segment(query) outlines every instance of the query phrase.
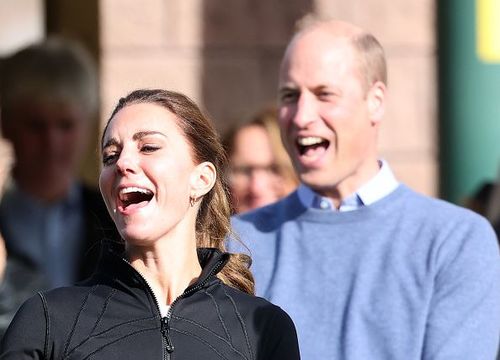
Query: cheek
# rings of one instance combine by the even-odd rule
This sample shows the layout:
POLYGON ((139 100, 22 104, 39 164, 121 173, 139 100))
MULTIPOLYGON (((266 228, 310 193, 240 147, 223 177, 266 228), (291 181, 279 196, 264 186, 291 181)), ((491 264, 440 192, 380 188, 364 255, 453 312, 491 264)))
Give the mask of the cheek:
POLYGON ((291 105, 283 105, 279 108, 278 113, 278 121, 279 127, 283 130, 288 128, 289 127, 294 114, 294 107, 291 105))

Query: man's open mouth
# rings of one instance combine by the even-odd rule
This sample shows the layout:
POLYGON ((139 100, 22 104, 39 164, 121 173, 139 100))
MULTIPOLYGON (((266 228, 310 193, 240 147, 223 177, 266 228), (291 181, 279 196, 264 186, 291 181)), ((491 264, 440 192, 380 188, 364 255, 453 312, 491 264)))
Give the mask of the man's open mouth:
POLYGON ((301 137, 297 138, 297 147, 300 155, 311 156, 316 153, 320 150, 325 151, 328 147, 330 143, 328 140, 318 137, 308 136, 310 137, 301 137))

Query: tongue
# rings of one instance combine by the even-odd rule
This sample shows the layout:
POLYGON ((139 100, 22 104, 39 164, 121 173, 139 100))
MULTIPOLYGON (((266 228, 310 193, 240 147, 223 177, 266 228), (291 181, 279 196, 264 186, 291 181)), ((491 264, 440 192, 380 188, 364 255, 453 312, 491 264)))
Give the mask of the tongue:
POLYGON ((141 201, 143 202, 133 203, 125 204, 124 208, 132 210, 133 209, 142 207, 147 205, 149 201, 141 201))
POLYGON ((310 157, 314 156, 318 156, 322 154, 326 151, 326 146, 325 148, 324 144, 317 144, 315 145, 307 146, 304 150, 302 154, 302 156, 310 157))

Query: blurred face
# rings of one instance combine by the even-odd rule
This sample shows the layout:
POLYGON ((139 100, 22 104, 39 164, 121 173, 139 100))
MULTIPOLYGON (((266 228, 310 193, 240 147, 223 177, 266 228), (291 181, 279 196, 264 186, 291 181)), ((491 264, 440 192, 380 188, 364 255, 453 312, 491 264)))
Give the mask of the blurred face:
POLYGON ((190 206, 189 201, 192 189, 193 174, 196 168, 191 155, 191 149, 178 125, 176 116, 159 105, 151 104, 135 104, 127 106, 118 112, 111 121, 104 135, 102 153, 103 166, 99 180, 100 188, 108 209, 120 233, 124 239, 137 245, 145 245, 171 234, 181 233, 188 228, 194 229, 195 213, 190 206))
POLYGON ((376 149, 376 129, 381 112, 384 87, 378 83, 367 91, 359 66, 357 54, 347 39, 316 30, 296 39, 287 50, 282 66, 279 80, 280 98, 279 117, 283 141, 301 181, 323 195, 336 198, 351 194, 378 172, 376 149))
POLYGON ((6 137, 11 140, 15 150, 15 176, 18 181, 29 188, 60 187, 65 187, 69 185, 76 172, 87 143, 88 131, 88 120, 79 107, 66 103, 51 102, 47 103, 39 102, 19 105, 9 113, 8 125, 4 127, 6 137))
POLYGON ((264 127, 251 125, 243 128, 237 132, 234 141, 234 151, 230 158, 231 166, 231 190, 235 207, 237 212, 242 212, 266 205, 279 199, 283 192, 269 137, 264 127))

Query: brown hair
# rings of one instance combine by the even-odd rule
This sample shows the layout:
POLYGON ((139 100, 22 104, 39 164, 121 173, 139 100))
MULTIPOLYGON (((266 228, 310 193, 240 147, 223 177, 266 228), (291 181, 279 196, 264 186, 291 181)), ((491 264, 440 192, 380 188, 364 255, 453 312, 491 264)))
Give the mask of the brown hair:
MULTIPOLYGON (((192 149, 194 160, 200 163, 206 161, 210 162, 217 168, 217 177, 214 187, 203 197, 196 220, 196 227, 197 247, 209 247, 225 251, 225 242, 231 232, 230 218, 231 210, 228 193, 227 162, 227 157, 214 127, 208 117, 204 115, 196 104, 185 95, 171 91, 159 89, 140 89, 132 92, 125 97, 120 99, 109 119, 103 132, 103 137, 111 120, 120 110, 129 105, 144 103, 160 105, 177 116, 179 127, 183 132, 192 149)), ((221 280, 228 285, 234 287, 250 294, 254 294, 254 279, 249 269, 250 257, 243 254, 231 254, 227 263, 218 275, 221 280)))

